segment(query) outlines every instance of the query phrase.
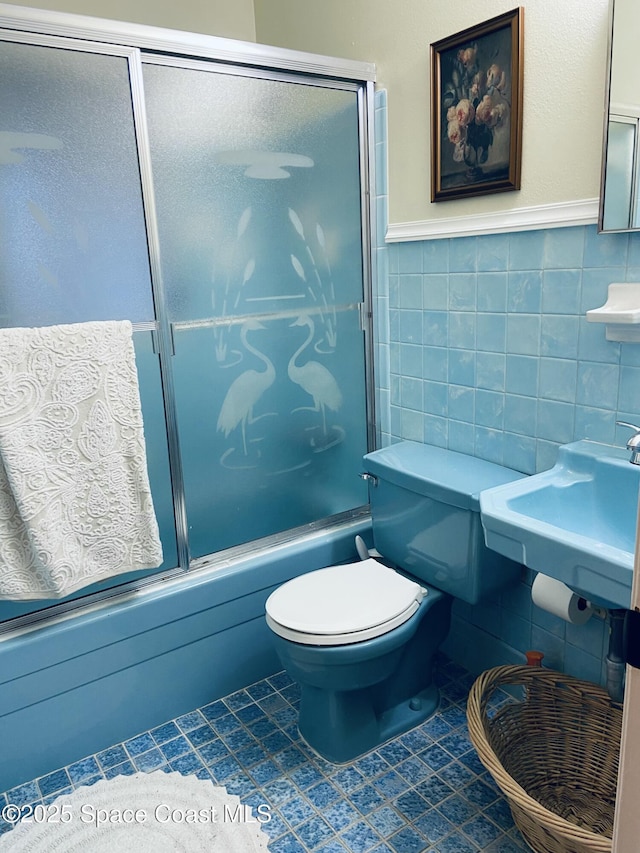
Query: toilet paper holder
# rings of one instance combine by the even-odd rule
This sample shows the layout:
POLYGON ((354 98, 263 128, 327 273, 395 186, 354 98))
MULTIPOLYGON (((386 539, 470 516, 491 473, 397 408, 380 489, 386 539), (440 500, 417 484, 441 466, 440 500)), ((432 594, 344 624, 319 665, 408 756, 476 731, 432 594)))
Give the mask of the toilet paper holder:
POLYGON ((538 571, 532 585, 531 596, 534 604, 544 610, 572 624, 583 625, 593 616, 603 619, 607 619, 607 611, 603 608, 593 604, 585 597, 576 592, 561 581, 538 571))

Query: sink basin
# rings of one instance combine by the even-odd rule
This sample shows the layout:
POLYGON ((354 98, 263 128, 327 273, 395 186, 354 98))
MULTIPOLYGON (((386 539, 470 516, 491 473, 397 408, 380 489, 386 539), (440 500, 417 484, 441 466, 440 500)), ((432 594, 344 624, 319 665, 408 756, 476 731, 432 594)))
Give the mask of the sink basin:
POLYGON ((480 506, 486 544, 490 549, 563 582, 593 603, 609 608, 629 608, 632 582, 640 479, 640 466, 630 464, 628 450, 583 440, 564 445, 559 449, 556 465, 550 470, 480 492, 480 506))

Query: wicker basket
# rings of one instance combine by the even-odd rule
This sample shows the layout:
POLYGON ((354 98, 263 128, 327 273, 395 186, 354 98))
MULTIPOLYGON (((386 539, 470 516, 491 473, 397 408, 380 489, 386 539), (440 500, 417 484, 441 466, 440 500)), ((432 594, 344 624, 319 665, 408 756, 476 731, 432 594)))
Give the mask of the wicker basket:
POLYGON ((474 682, 468 699, 467 716, 470 736, 481 760, 507 798, 516 825, 531 848, 539 853, 611 853, 622 714, 621 706, 613 703, 606 692, 595 685, 548 669, 524 666, 500 666, 485 672, 474 682), (515 699, 500 706, 494 714, 490 709, 491 696, 498 687, 506 690, 515 699))

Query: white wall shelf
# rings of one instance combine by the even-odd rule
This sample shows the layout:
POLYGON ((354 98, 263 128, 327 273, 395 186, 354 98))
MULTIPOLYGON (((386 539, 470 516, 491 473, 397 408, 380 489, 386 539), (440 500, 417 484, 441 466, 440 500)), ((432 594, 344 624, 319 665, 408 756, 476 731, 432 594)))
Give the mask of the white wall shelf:
POLYGON ((604 306, 586 311, 587 320, 591 322, 598 322, 606 324, 606 340, 629 342, 640 342, 640 283, 611 283, 608 288, 608 296, 604 306))

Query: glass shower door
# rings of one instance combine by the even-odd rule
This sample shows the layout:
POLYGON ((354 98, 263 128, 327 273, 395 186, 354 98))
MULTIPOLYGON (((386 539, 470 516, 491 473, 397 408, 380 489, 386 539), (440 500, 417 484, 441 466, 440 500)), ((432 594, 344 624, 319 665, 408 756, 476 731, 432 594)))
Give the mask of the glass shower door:
MULTIPOLYGON (((134 344, 145 430, 149 475, 165 556, 163 567, 120 575, 77 591, 69 600, 133 581, 141 581, 178 565, 175 525, 159 361, 153 347, 151 330, 156 325, 129 70, 138 53, 101 44, 79 46, 76 41, 51 38, 49 44, 33 44, 6 33, 0 36, 0 327, 32 327, 100 320, 130 320, 134 325, 134 344)), ((0 601, 0 622, 54 605, 54 600, 20 602, 0 601)))
POLYGON ((175 65, 149 58, 143 69, 162 276, 173 340, 172 372, 191 555, 192 559, 357 508, 367 502, 366 488, 358 476, 361 458, 367 449, 365 343, 360 311, 363 300, 363 241, 358 94, 356 87, 222 72, 213 65, 175 65))

